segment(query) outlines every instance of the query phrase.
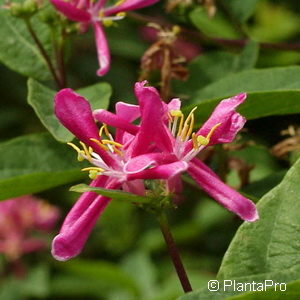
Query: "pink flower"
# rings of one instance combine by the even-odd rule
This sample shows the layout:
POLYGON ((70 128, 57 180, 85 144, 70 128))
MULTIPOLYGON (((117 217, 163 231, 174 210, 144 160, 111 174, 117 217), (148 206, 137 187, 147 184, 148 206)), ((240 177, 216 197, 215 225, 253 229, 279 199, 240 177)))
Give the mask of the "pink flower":
POLYGON ((60 0, 51 0, 52 3, 56 8, 59 11, 72 21, 79 22, 83 31, 91 24, 94 28, 96 45, 99 64, 99 68, 97 72, 97 76, 103 76, 108 72, 110 65, 110 53, 104 31, 102 25, 110 26, 112 22, 124 18, 126 10, 127 11, 138 9, 152 5, 160 0, 123 0, 119 1, 113 6, 105 7, 106 0, 99 0, 95 2, 91 0, 72 0, 68 1, 60 0))
MULTIPOLYGON (((135 83, 135 91, 141 112, 141 126, 133 142, 137 144, 136 149, 140 149, 139 153, 132 152, 132 158, 124 165, 124 171, 130 174, 141 170, 147 168, 160 166, 164 160, 174 159, 178 162, 185 162, 188 166, 187 173, 201 186, 203 190, 229 210, 235 213, 243 219, 250 222, 256 221, 258 217, 257 211, 255 205, 248 199, 241 195, 233 189, 222 182, 220 178, 208 167, 195 156, 207 146, 219 143, 227 143, 232 141, 235 137, 237 133, 244 125, 246 121, 245 118, 235 111, 235 108, 243 102, 246 98, 246 94, 243 93, 221 101, 208 119, 198 131, 193 133, 194 120, 193 109, 185 120, 180 108, 181 104, 180 99, 174 99, 167 105, 161 100, 156 90, 153 88, 145 86, 146 82, 135 83), (146 123, 142 111, 147 109, 149 118, 146 123), (157 153, 147 154, 147 151, 151 145, 157 153)), ((113 125, 120 129, 126 130, 119 116, 101 110, 95 112, 95 117, 99 122, 104 122, 108 125, 113 125)), ((181 188, 180 174, 177 174, 167 181, 170 191, 176 193, 180 192, 181 188)), ((181 172, 186 171, 183 168, 181 172)))
MULTIPOLYGON (((142 179, 162 179, 167 180, 176 176, 188 167, 186 162, 178 161, 176 157, 168 154, 172 149, 172 145, 167 135, 167 131, 164 131, 165 127, 159 120, 164 117, 165 110, 156 111, 154 101, 160 100, 157 91, 152 88, 145 88, 142 94, 136 94, 139 99, 140 107, 120 102, 116 106, 116 115, 102 109, 95 112, 96 120, 98 114, 108 119, 111 126, 119 127, 114 139, 103 120, 104 125, 98 130, 88 101, 70 89, 63 89, 55 96, 55 113, 60 122, 74 134, 80 141, 82 149, 73 144, 69 143, 78 153, 78 160, 87 160, 94 166, 82 169, 89 172, 92 179, 91 186, 112 189, 122 188, 128 192, 145 195, 145 188, 142 179), (125 171, 124 166, 134 157, 141 155, 146 161, 140 161, 135 165, 135 171, 131 172, 125 171), (148 137, 149 123, 151 123, 152 129, 162 131, 160 135, 152 135, 148 137), (154 143, 163 149, 167 155, 156 152, 151 152, 154 143), (146 168, 152 160, 161 162, 153 168, 146 168), (141 116, 142 120, 140 126, 130 124, 141 116), (152 125, 153 117, 157 122, 158 127, 152 125)), ((53 241, 52 254, 57 260, 67 260, 80 253, 95 223, 111 199, 92 192, 87 192, 82 194, 65 219, 60 231, 53 241)))
MULTIPOLYGON (((134 194, 145 195, 144 179, 160 179, 165 180, 165 188, 167 193, 181 193, 181 183, 180 174, 186 170, 204 190, 221 204, 247 221, 255 221, 258 217, 255 205, 250 201, 222 182, 214 172, 196 158, 197 154, 207 146, 219 143, 231 142, 239 130, 243 127, 245 120, 241 115, 235 112, 235 108, 245 100, 247 94, 241 94, 231 98, 221 101, 207 121, 196 133, 192 133, 194 121, 193 110, 185 120, 180 108, 180 99, 173 99, 168 105, 161 101, 159 94, 155 88, 145 86, 146 82, 138 82, 135 86, 135 94, 140 105, 132 105, 121 102, 116 103, 116 114, 103 110, 96 110, 93 114, 88 101, 70 89, 61 90, 55 97, 55 113, 60 122, 67 128, 80 140, 81 148, 69 143, 78 153, 78 160, 87 160, 95 166, 82 169, 90 172, 90 176, 93 180, 90 186, 112 189, 117 189, 121 188, 134 194), (117 128, 114 139, 109 131, 107 125, 117 128), (95 123, 94 119, 104 124, 99 131, 95 123), (133 124, 139 117, 141 121, 139 125, 133 124)), ((79 199, 66 218, 59 233, 53 241, 52 254, 57 260, 67 260, 80 253, 95 223, 109 202, 109 198, 90 192, 85 192, 79 199)))
POLYGON ((10 260, 15 260, 21 257, 23 253, 37 251, 46 246, 45 241, 35 237, 31 237, 32 233, 39 231, 49 231, 53 228, 57 221, 59 216, 59 210, 55 207, 48 204, 40 199, 33 196, 24 196, 0 202, 0 252, 5 254, 6 257, 10 260))

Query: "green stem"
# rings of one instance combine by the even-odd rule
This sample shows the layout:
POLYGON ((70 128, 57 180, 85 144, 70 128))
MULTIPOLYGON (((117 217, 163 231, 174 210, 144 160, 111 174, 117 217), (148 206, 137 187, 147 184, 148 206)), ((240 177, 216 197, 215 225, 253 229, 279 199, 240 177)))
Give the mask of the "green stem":
POLYGON ((157 218, 164 238, 171 258, 179 279, 181 283, 183 289, 185 293, 192 291, 192 288, 190 283, 186 272, 180 256, 169 227, 166 215, 162 212, 157 218))
POLYGON ((59 88, 61 88, 63 87, 62 83, 57 75, 54 67, 49 56, 48 55, 42 43, 39 39, 34 30, 31 24, 30 19, 24 19, 24 21, 28 30, 30 34, 37 46, 41 54, 45 60, 48 67, 53 77, 59 88))

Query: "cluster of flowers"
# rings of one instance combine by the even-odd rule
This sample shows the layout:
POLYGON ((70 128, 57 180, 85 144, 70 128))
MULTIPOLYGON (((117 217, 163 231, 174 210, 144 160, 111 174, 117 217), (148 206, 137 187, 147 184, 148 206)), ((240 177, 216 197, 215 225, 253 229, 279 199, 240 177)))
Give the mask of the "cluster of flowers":
MULTIPOLYGON (((194 108, 185 119, 180 107, 182 102, 178 99, 173 99, 167 104, 162 101, 158 92, 154 87, 147 86, 147 81, 135 83, 134 91, 139 105, 133 105, 117 101, 115 113, 100 109, 93 112, 88 101, 70 89, 64 89, 57 93, 55 99, 55 113, 60 122, 80 140, 81 149, 72 143, 69 144, 78 152, 78 160, 87 160, 94 166, 82 169, 89 172, 92 179, 91 186, 112 189, 122 189, 131 193, 142 195, 146 195, 145 180, 150 179, 158 179, 164 183, 166 193, 178 195, 182 189, 181 174, 186 171, 199 185, 206 192, 219 203, 245 220, 251 222, 258 219, 256 207, 252 202, 222 182, 218 176, 207 166, 196 157, 198 153, 208 146, 232 141, 240 129, 244 126, 246 119, 234 110, 245 100, 246 94, 240 94, 220 102, 209 118, 198 131, 193 132, 194 124, 194 108), (116 127, 115 138, 109 131, 108 126, 116 127), (95 121, 101 122, 103 126, 99 130, 95 121), (139 125, 133 123, 140 119, 139 125)), ((59 233, 53 241, 52 255, 59 260, 67 260, 80 253, 96 221, 110 201, 110 199, 92 192, 84 192, 66 218, 59 233)))
POLYGON ((0 202, 0 253, 3 253, 9 261, 14 261, 19 259, 23 254, 40 250, 46 246, 46 241, 37 235, 38 232, 49 232, 55 226, 60 214, 58 208, 55 207, 33 196, 24 196, 0 202))

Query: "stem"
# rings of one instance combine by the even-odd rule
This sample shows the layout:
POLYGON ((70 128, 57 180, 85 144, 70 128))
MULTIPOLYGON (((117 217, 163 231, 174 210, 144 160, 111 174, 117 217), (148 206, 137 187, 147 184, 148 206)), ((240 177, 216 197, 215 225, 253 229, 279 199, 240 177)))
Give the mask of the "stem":
POLYGON ((185 293, 192 291, 192 288, 187 275, 177 248, 172 235, 171 231, 170 231, 166 215, 162 212, 157 218, 164 238, 171 258, 179 279, 181 283, 183 289, 185 293))
POLYGON ((41 54, 45 60, 48 67, 53 77, 59 88, 61 88, 63 87, 62 83, 57 75, 50 58, 47 53, 41 42, 33 29, 32 25, 31 24, 30 19, 24 19, 24 21, 28 30, 30 34, 37 46, 41 54))

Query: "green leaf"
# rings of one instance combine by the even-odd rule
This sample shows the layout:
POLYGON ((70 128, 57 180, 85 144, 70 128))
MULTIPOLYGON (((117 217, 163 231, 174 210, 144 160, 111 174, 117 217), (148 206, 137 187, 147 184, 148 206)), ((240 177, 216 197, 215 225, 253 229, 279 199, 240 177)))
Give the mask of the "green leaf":
MULTIPOLYGON (((282 182, 263 197, 257 205, 259 213, 260 219, 253 223, 244 222, 238 230, 225 255, 217 278, 221 284, 225 280, 236 280, 236 282, 264 282, 264 280, 272 280, 278 283, 288 283, 300 279, 300 246, 299 242, 300 238, 300 204, 299 200, 300 188, 299 182, 300 176, 300 158, 287 173, 282 182)), ((180 300, 187 300, 224 299, 240 292, 229 290, 228 292, 221 291, 213 293, 206 288, 180 298, 180 300)), ((245 299, 241 296, 232 299, 245 299)), ((255 294, 255 298, 244 298, 247 299, 258 299, 255 294)))
MULTIPOLYGON (((56 92, 52 90, 33 79, 31 77, 28 81, 28 102, 32 107, 43 124, 53 136, 57 140, 63 142, 68 142, 73 139, 73 135, 59 122, 54 114, 53 99, 56 92)), ((111 88, 109 84, 105 83, 99 83, 77 90, 77 92, 88 99, 91 105, 93 110, 97 108, 107 108, 111 94, 111 88)))
MULTIPOLYGON (((32 77, 41 80, 47 80, 51 78, 46 62, 35 45, 22 19, 16 18, 11 16, 8 10, 0 9, 0 41, 1 39, 0 48, 0 61, 9 68, 25 76, 32 77)), ((38 17, 34 17, 32 23, 35 31, 46 49, 51 53, 51 44, 49 28, 44 24, 38 21, 38 17)))
POLYGON ((104 82, 100 82, 102 83, 97 83, 93 85, 89 86, 77 90, 75 91, 84 97, 88 100, 92 108, 92 110, 101 109, 105 109, 107 108, 109 104, 109 100, 111 96, 112 92, 111 86, 108 83, 104 82))
POLYGON ((258 57, 259 48, 257 43, 253 41, 249 41, 240 54, 235 54, 223 51, 213 51, 199 56, 190 63, 188 67, 189 71, 189 76, 188 80, 184 82, 180 81, 175 81, 174 86, 177 95, 184 94, 191 95, 196 91, 215 81, 219 80, 232 73, 244 71, 245 70, 254 68, 258 57))
POLYGON ((195 118, 197 122, 202 122, 206 120, 214 108, 219 102, 219 100, 235 95, 242 92, 247 92, 248 96, 246 101, 237 110, 248 119, 255 119, 267 116, 277 115, 294 114, 300 112, 300 83, 298 79, 300 76, 300 67, 294 66, 295 67, 277 68, 273 68, 258 70, 250 70, 230 75, 197 91, 192 97, 191 102, 194 104, 184 109, 188 111, 197 104, 198 108, 195 112, 195 118))
POLYGON ((107 189, 103 188, 96 187, 92 187, 88 185, 84 184, 79 184, 70 188, 70 191, 79 192, 77 193, 82 193, 90 191, 97 193, 97 194, 105 196, 114 199, 118 200, 135 202, 142 203, 147 203, 151 201, 151 199, 150 198, 129 193, 118 190, 107 189))
POLYGON ((257 4, 258 0, 226 0, 225 3, 229 8, 234 17, 238 19, 241 22, 245 22, 253 13, 257 4))
POLYGON ((19 137, 6 142, 0 143, 0 169, 2 170, 0 174, 0 199, 6 199, 26 194, 35 193, 57 186, 76 181, 83 178, 85 175, 79 171, 80 166, 76 159, 76 154, 65 145, 59 144, 48 134, 35 134, 19 137))
POLYGON ((62 264, 58 262, 57 266, 65 273, 70 273, 80 278, 93 280, 93 281, 97 280, 99 285, 107 292, 107 290, 121 289, 125 289, 129 291, 132 296, 138 294, 139 290, 135 282, 128 273, 124 271, 119 267, 115 264, 97 260, 98 261, 85 260, 79 259, 74 260, 66 262, 62 264))
POLYGON ((206 11, 201 7, 197 8, 190 13, 190 18, 193 24, 202 32, 207 35, 211 37, 220 38, 238 38, 239 36, 233 27, 230 22, 228 22, 221 14, 219 10, 216 15, 212 19, 208 16, 206 11))
MULTIPOLYGON (((299 243, 300 237, 300 220, 299 216, 300 212, 300 202, 297 200, 300 193, 300 187, 299 183, 300 175, 300 161, 299 159, 288 172, 281 183, 262 198, 257 205, 261 219, 254 223, 245 223, 240 227, 231 244, 224 258, 219 274, 219 278, 232 278, 261 274, 265 274, 284 271, 288 274, 292 274, 294 270, 300 277, 300 268, 296 263, 300 258, 300 247, 299 243)), ((295 281, 297 277, 292 276, 295 281)))
POLYGON ((53 136, 57 140, 63 142, 68 142, 73 139, 73 135, 59 122, 54 114, 54 105, 53 99, 56 92, 43 85, 34 79, 30 78, 27 83, 28 87, 28 96, 27 100, 29 105, 32 107, 42 123, 46 128, 53 136))

